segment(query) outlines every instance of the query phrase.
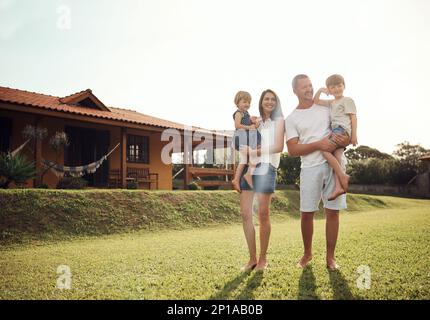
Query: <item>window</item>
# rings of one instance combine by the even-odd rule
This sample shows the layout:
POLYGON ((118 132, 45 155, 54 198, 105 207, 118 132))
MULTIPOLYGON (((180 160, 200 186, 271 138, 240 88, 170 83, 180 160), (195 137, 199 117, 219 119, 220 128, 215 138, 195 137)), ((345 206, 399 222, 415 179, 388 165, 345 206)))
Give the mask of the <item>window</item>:
POLYGON ((10 151, 10 143, 12 131, 12 120, 8 118, 0 118, 0 152, 5 152, 10 151))
POLYGON ((144 136, 127 135, 127 161, 130 162, 149 164, 149 137, 144 136))

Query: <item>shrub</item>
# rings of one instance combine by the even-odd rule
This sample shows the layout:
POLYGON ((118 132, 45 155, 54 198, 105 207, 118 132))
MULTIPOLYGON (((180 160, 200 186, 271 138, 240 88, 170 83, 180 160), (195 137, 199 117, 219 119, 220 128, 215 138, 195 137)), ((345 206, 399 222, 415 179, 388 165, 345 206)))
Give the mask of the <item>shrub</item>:
POLYGON ((138 189, 138 182, 134 181, 128 181, 127 184, 127 189, 135 190, 138 189))
POLYGON ((36 186, 35 188, 42 189, 49 189, 49 187, 46 183, 42 183, 42 184, 36 186))
POLYGON ((0 188, 7 189, 12 182, 18 185, 25 183, 29 179, 35 178, 36 172, 33 162, 29 162, 23 155, 17 154, 14 156, 9 153, 0 153, 0 188))
POLYGON ((278 170, 277 181, 279 184, 290 185, 299 185, 301 165, 301 159, 298 157, 292 157, 285 153, 281 154, 280 164, 278 170))
POLYGON ((57 185, 57 189, 83 189, 87 186, 88 182, 84 179, 80 177, 64 177, 59 181, 57 185))
POLYGON ((191 182, 193 183, 188 184, 188 190, 201 190, 201 187, 199 186, 198 185, 196 182, 191 182))

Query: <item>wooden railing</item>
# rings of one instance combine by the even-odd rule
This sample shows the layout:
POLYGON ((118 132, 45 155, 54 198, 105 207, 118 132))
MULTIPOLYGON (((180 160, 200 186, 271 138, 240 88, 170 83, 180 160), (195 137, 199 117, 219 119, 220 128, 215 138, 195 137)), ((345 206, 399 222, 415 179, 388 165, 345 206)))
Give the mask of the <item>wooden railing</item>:
POLYGON ((198 185, 202 187, 223 186, 231 186, 231 180, 234 175, 234 170, 229 169, 213 168, 205 168, 193 167, 189 166, 185 171, 188 172, 188 176, 186 179, 186 183, 187 185, 193 181, 198 185), (224 177, 226 180, 200 180, 201 177, 224 177))

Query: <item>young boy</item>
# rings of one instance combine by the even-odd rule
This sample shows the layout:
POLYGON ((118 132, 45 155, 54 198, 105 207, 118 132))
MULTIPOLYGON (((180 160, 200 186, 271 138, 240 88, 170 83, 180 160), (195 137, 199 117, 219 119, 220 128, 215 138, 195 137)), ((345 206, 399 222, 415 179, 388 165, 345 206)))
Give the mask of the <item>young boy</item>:
MULTIPOLYGON (((256 117, 251 117, 248 111, 251 101, 251 96, 248 92, 240 91, 236 95, 234 101, 237 107, 237 109, 233 115, 236 130, 235 132, 233 141, 235 149, 239 151, 240 145, 247 145, 254 149, 256 149, 260 143, 261 138, 259 133, 256 129, 258 128, 260 123, 256 117)), ((244 157, 240 152, 240 160, 232 183, 233 187, 236 191, 241 192, 240 181, 244 168, 248 165, 248 170, 244 176, 245 180, 251 188, 253 187, 252 180, 252 175, 256 164, 251 161, 248 162, 245 155, 244 157)))
MULTIPOLYGON (((340 134, 347 133, 350 139, 351 144, 355 146, 357 145, 357 126, 356 107, 352 98, 342 96, 345 89, 345 82, 342 76, 335 74, 326 79, 326 84, 327 88, 322 88, 318 90, 315 96, 314 101, 315 104, 326 106, 330 108, 331 120, 331 128, 333 133, 340 134), (320 96, 322 92, 328 95, 332 95, 336 98, 332 100, 321 100, 320 96)), ((328 152, 322 152, 325 158, 333 169, 336 175, 335 184, 335 188, 328 200, 333 200, 342 194, 347 192, 350 177, 344 172, 341 166, 341 160, 343 155, 344 147, 340 147, 332 154, 328 152)))

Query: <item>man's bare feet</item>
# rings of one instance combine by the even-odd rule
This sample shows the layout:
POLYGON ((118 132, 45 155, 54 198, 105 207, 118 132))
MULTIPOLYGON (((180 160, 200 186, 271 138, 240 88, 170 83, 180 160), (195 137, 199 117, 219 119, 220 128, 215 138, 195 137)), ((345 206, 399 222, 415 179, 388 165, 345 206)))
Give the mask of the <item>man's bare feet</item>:
POLYGON ((241 193, 241 190, 239 182, 237 179, 233 179, 232 181, 232 185, 233 189, 240 193, 241 193))
POLYGON ((251 260, 239 270, 241 270, 241 272, 245 272, 253 270, 256 266, 257 265, 257 261, 255 260, 251 260))
POLYGON ((267 269, 268 265, 267 261, 266 260, 262 260, 260 259, 256 266, 254 270, 257 272, 263 271, 267 269))
POLYGON ((328 199, 329 201, 333 201, 334 200, 341 195, 346 193, 344 189, 340 188, 339 189, 335 189, 328 199))
POLYGON ((304 268, 310 264, 312 260, 312 255, 308 256, 310 255, 304 255, 297 264, 297 267, 300 268, 304 268))
POLYGON ((349 184, 350 176, 346 174, 344 175, 343 176, 339 178, 339 180, 344 191, 347 192, 349 187, 349 184))
POLYGON ((330 271, 334 271, 339 269, 340 267, 336 262, 334 259, 327 259, 327 269, 330 271))
POLYGON ((251 188, 253 188, 252 176, 250 172, 247 172, 244 176, 245 181, 246 181, 251 188))

